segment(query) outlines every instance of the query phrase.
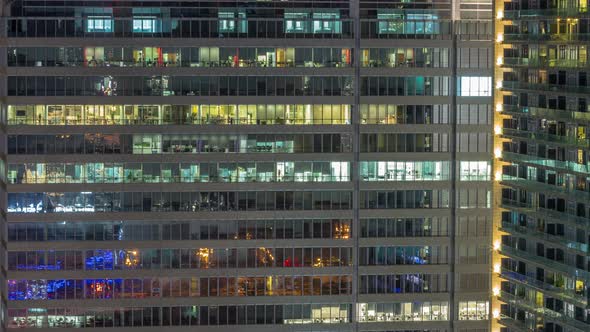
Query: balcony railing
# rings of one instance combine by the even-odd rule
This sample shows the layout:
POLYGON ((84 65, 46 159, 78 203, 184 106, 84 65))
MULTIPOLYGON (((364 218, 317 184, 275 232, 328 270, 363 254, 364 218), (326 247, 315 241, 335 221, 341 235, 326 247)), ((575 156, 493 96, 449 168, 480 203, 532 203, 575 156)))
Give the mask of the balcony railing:
POLYGON ((503 60, 503 66, 519 66, 542 67, 552 67, 575 68, 586 68, 590 67, 590 63, 584 59, 575 60, 567 59, 532 59, 526 58, 505 57, 503 60))
POLYGON ((563 323, 563 324, 574 327, 580 331, 586 332, 590 330, 590 323, 582 321, 561 313, 546 309, 544 314, 546 318, 563 323))
POLYGON ((514 81, 502 81, 502 89, 513 90, 513 89, 522 90, 547 91, 552 92, 569 93, 590 94, 590 87, 586 86, 557 85, 553 84, 548 84, 530 83, 514 81))
POLYGON ((515 19, 523 18, 544 17, 554 17, 552 16, 561 17, 584 16, 588 16, 588 8, 582 8, 578 7, 570 8, 563 8, 541 9, 530 9, 522 10, 506 8, 505 6, 504 18, 508 20, 515 19))
POLYGON ((536 307, 535 304, 531 303, 526 303, 527 299, 523 297, 517 296, 501 290, 499 298, 504 302, 513 303, 519 306, 520 307, 524 307, 528 310, 527 311, 539 313, 541 314, 543 310, 543 308, 536 307))
POLYGON ((562 272, 570 276, 578 276, 584 278, 590 278, 590 272, 583 270, 585 269, 577 268, 567 263, 569 262, 560 262, 556 261, 532 254, 527 251, 518 250, 506 245, 502 245, 500 251, 504 255, 511 257, 518 257, 547 267, 556 271, 562 272))
POLYGON ((524 299, 513 295, 503 291, 501 291, 500 296, 501 300, 512 303, 520 307, 525 307, 529 311, 535 312, 540 315, 550 319, 548 320, 555 320, 567 325, 572 326, 581 331, 586 331, 590 328, 590 324, 584 322, 576 319, 572 317, 554 311, 549 309, 532 305, 523 301, 524 299))
POLYGON ((508 33, 504 35, 504 42, 517 41, 522 41, 524 42, 532 40, 537 41, 590 41, 590 33, 583 33, 561 34, 556 33, 552 34, 544 34, 522 33, 508 33))
POLYGON ((587 227, 590 222, 590 218, 581 217, 568 214, 554 210, 539 207, 529 202, 520 202, 506 198, 502 198, 501 203, 502 207, 509 209, 518 209, 523 211, 528 214, 537 214, 546 218, 552 218, 556 220, 560 220, 562 222, 569 222, 574 224, 583 228, 587 227))
POLYGON ((515 331, 520 331, 525 332, 532 331, 532 329, 527 328, 525 324, 522 322, 511 317, 505 315, 501 315, 499 321, 500 324, 502 325, 510 328, 510 331, 514 330, 515 331))
POLYGON ((548 167, 586 174, 590 175, 590 164, 585 165, 569 161, 561 161, 548 159, 530 155, 527 155, 509 152, 502 152, 502 159, 506 161, 517 162, 522 162, 548 167))
POLYGON ((554 286, 538 280, 533 276, 525 275, 517 273, 513 271, 502 269, 500 276, 505 279, 513 281, 539 289, 545 291, 549 292, 553 295, 558 297, 567 299, 575 301, 583 305, 587 304, 587 298, 581 293, 576 293, 576 291, 572 289, 567 289, 559 287, 554 286))
POLYGON ((588 245, 570 240, 564 237, 553 235, 543 232, 541 232, 535 229, 527 227, 522 227, 512 224, 513 223, 502 222, 501 230, 511 233, 515 232, 526 236, 530 236, 542 239, 546 241, 561 245, 567 248, 574 249, 585 253, 588 252, 588 245))
POLYGON ((104 19, 105 23, 100 30, 89 28, 89 18, 55 17, 12 17, 7 19, 6 26, 6 35, 10 38, 101 38, 245 38, 336 39, 353 38, 353 19, 296 19, 304 27, 298 31, 288 26, 293 20, 281 18, 228 19, 233 23, 233 27, 227 28, 223 26, 227 19, 219 18, 158 18, 156 23, 152 29, 139 31, 134 28, 134 18, 118 18, 108 17, 104 19), (314 24, 322 28, 313 29, 314 24))
POLYGON ((503 107, 503 112, 508 113, 516 113, 519 115, 529 115, 534 117, 547 118, 551 119, 568 121, 585 122, 590 122, 590 112, 582 112, 570 110, 563 110, 547 108, 525 106, 521 106, 504 104, 503 107))
POLYGON ((11 184, 105 184, 128 183, 218 183, 272 183, 276 182, 280 183, 339 182, 347 182, 351 179, 347 176, 319 175, 286 175, 282 176, 276 175, 265 175, 257 174, 241 176, 236 175, 218 176, 209 175, 181 176, 138 175, 134 176, 129 175, 111 176, 99 176, 75 177, 63 175, 53 175, 45 177, 18 179, 14 177, 9 177, 7 181, 11 184))
POLYGON ((541 132, 533 132, 514 129, 508 128, 502 128, 502 134, 511 138, 522 138, 532 140, 539 140, 552 143, 556 143, 560 144, 571 145, 578 147, 582 147, 586 148, 590 147, 590 139, 586 138, 579 138, 567 136, 563 136, 555 135, 550 134, 541 132))
POLYGON ((503 174, 502 177, 502 183, 506 185, 512 185, 525 188, 528 190, 538 192, 550 192, 559 194, 564 195, 570 195, 576 200, 583 199, 590 200, 590 193, 582 191, 569 189, 564 186, 558 186, 527 179, 512 176, 503 174))

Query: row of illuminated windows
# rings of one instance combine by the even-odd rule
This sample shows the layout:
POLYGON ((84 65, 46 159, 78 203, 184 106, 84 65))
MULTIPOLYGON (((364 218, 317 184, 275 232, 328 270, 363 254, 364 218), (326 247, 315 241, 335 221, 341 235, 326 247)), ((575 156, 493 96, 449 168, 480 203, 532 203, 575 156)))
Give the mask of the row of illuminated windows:
POLYGON ((392 68, 401 67, 410 67, 445 68, 449 67, 449 48, 411 48, 398 47, 394 48, 371 48, 361 49, 361 61, 360 63, 362 67, 388 67, 392 68))
MULTIPOLYGON (((352 285, 350 276, 293 276, 272 275, 263 277, 227 277, 173 278, 161 277, 137 279, 106 279, 8 280, 8 300, 68 300, 91 299, 121 299, 130 298, 134 299, 179 297, 258 296, 313 296, 346 295, 350 294, 352 285)), ((394 274, 392 275, 360 275, 359 280, 359 294, 433 293, 449 292, 448 276, 444 274, 394 274)), ((471 308, 474 304, 464 302, 461 309, 466 314, 471 311, 479 311, 477 307, 471 308)))
MULTIPOLYGON (((313 210, 349 210, 352 206, 352 193, 348 191, 237 191, 222 192, 213 191, 209 192, 62 192, 8 193, 8 212, 15 213, 63 213, 86 212, 186 212, 209 211, 290 211, 313 210)), ((428 191, 424 191, 424 196, 428 196, 428 191)))
POLYGON ((377 246, 373 247, 359 247, 358 258, 359 266, 394 265, 421 265, 444 264, 449 263, 448 250, 450 249, 446 246, 377 246))
POLYGON ((552 37, 558 40, 569 40, 566 38, 559 38, 559 35, 566 35, 570 38, 586 40, 588 34, 590 30, 590 21, 586 19, 572 19, 568 20, 553 17, 545 20, 534 19, 518 21, 513 21, 509 24, 504 25, 504 36, 506 41, 517 40, 546 40, 552 37))
MULTIPOLYGON (((400 161, 360 161, 360 177, 365 181, 442 181, 450 179, 450 162, 440 161, 424 161, 420 162, 400 161)), ((460 161, 459 168, 459 180, 464 181, 485 181, 490 180, 491 170, 491 165, 490 161, 460 161)))
POLYGON ((450 161, 360 161, 360 178, 364 181, 442 181, 450 179, 450 161))
MULTIPOLYGON (((344 267, 352 264, 351 247, 318 247, 292 248, 258 247, 256 248, 214 248, 154 249, 143 248, 137 249, 56 250, 42 251, 8 251, 8 270, 13 271, 95 270, 182 269, 223 269, 246 268, 301 267, 344 267)), ((359 266, 390 265, 427 265, 448 263, 448 247, 444 246, 377 246, 375 247, 359 247, 359 266)))
MULTIPOLYGON (((237 47, 111 47, 98 46, 94 47, 12 47, 7 50, 7 66, 54 67, 103 67, 216 67, 350 67, 353 61, 352 50, 348 48, 311 48, 237 47)), ((361 52, 361 67, 449 67, 449 48, 363 48, 361 52)))
POLYGON ((236 277, 170 278, 162 277, 124 279, 105 279, 47 280, 43 279, 33 280, 8 280, 8 300, 40 300, 123 299, 127 298, 136 299, 180 297, 255 296, 314 296, 347 295, 351 293, 351 277, 346 275, 310 276, 293 276, 272 275, 263 277, 240 276, 236 277))
POLYGON ((448 320, 448 302, 404 302, 400 303, 357 303, 358 322, 379 322, 384 323, 388 322, 409 321, 443 321, 448 320))
POLYGON ((245 105, 228 104, 224 105, 214 104, 202 105, 9 105, 8 110, 8 124, 44 125, 151 125, 174 124, 213 124, 218 125, 241 124, 246 125, 285 124, 294 125, 317 124, 351 124, 351 105, 309 104, 265 104, 245 105))
POLYGON ((399 218, 387 219, 383 218, 377 219, 360 219, 360 227, 359 234, 361 238, 384 238, 407 237, 427 237, 431 236, 436 237, 449 235, 449 219, 446 217, 433 217, 431 218, 399 218))
MULTIPOLYGON (((350 162, 336 161, 324 162, 318 161, 285 161, 281 162, 213 162, 191 163, 41 163, 9 164, 8 171, 8 178, 10 183, 28 184, 55 183, 133 183, 208 182, 341 182, 350 180, 350 162)), ((408 181, 414 178, 403 179, 408 181)))
MULTIPOLYGON (((346 134, 222 134, 215 133, 209 134, 116 134, 89 133, 85 134, 29 135, 8 135, 8 154, 35 154, 42 155, 65 154, 150 154, 173 153, 336 153, 352 151, 352 135, 346 134)), ((404 139, 407 134, 400 134, 404 139)))
MULTIPOLYGON (((40 163, 8 164, 8 178, 10 183, 25 184, 58 183, 140 183, 199 182, 341 182, 350 180, 350 163, 338 161, 322 162, 287 161, 283 162, 246 162, 240 163, 230 162, 178 163, 40 163)), ((442 181, 450 179, 450 161, 360 161, 360 176, 363 181, 442 181)), ((460 181, 476 180, 490 180, 490 162, 472 161, 460 161, 460 181)))
MULTIPOLYGON (((228 269, 243 268, 308 267, 320 268, 325 267, 343 267, 352 265, 351 247, 332 247, 278 248, 257 247, 255 248, 215 248, 151 249, 147 248, 135 249, 58 250, 36 251, 8 251, 8 269, 12 271, 44 271, 67 270, 135 270, 142 269, 146 270, 175 269, 228 269)), ((404 261, 410 262, 413 258, 403 256, 404 261)), ((407 249, 407 255, 414 253, 414 249, 407 249)))
MULTIPOLYGON (((165 76, 8 76, 8 96, 351 96, 353 92, 352 76, 196 76, 165 76)), ((397 95, 417 95, 415 91, 417 85, 420 93, 428 92, 432 94, 432 89, 424 87, 426 81, 430 82, 434 80, 436 86, 438 81, 445 81, 448 88, 448 77, 419 77, 395 77, 397 95)))
MULTIPOLYGON (((244 16, 238 17, 221 17, 217 19, 200 18, 196 19, 167 19, 157 18, 115 19, 109 16, 98 16, 83 18, 52 19, 12 18, 7 20, 7 37, 51 38, 68 37, 88 38, 92 37, 145 38, 268 38, 353 38, 353 22, 349 19, 341 19, 329 13, 327 17, 315 19, 310 18, 308 13, 292 13, 291 18, 286 15, 284 19, 248 19, 244 16)), ((418 36, 422 38, 440 38, 439 35, 451 36, 453 23, 449 20, 439 20, 436 14, 384 14, 376 20, 363 20, 360 24, 361 38, 393 38, 418 36)))
POLYGON ((491 177, 491 161, 461 161, 459 165, 459 181, 489 181, 491 177))
POLYGON ((492 95, 492 81, 491 76, 484 76, 480 77, 474 76, 462 76, 457 78, 457 95, 463 97, 484 96, 488 97, 492 95))
MULTIPOLYGON (((188 221, 152 221, 148 222, 138 221, 111 221, 93 222, 89 221, 79 222, 62 222, 8 223, 8 241, 149 241, 190 240, 236 240, 307 239, 351 239, 351 219, 269 219, 267 220, 210 220, 188 221)), ((413 236, 424 236, 429 234, 420 235, 416 234, 413 236)), ((399 219, 401 223, 405 219, 399 219)))
MULTIPOLYGON (((51 308, 8 309, 9 320, 8 328, 97 328, 175 326, 200 326, 299 324, 339 324, 352 322, 352 305, 347 303, 338 304, 293 304, 235 305, 187 306, 161 307, 132 307, 110 308, 102 307, 80 308, 51 308)), ((429 321, 446 321, 449 317, 448 302, 391 302, 387 303, 357 303, 358 316, 356 320, 360 322, 429 321)))
MULTIPOLYGON (((353 84, 352 77, 346 76, 8 76, 8 96, 15 96, 349 96, 353 95, 353 84)), ((360 77, 360 95, 365 96, 449 96, 449 76, 412 76, 402 77, 381 76, 377 77, 360 77)), ((491 96, 491 77, 462 77, 459 81, 457 90, 459 96, 491 96)))
POLYGON ((360 123, 364 124, 444 124, 449 123, 449 105, 445 104, 431 105, 405 105, 383 104, 360 104, 360 123))
POLYGON ((360 152, 364 153, 379 152, 445 152, 449 151, 449 135, 445 133, 396 134, 392 133, 364 133, 360 135, 360 152))
MULTIPOLYGON (((281 304, 259 305, 222 305, 200 306, 195 305, 167 307, 130 307, 50 308, 8 309, 9 320, 8 328, 96 328, 133 327, 186 326, 248 325, 293 324, 331 324, 348 323, 352 321, 352 309, 350 304, 344 303, 335 304, 281 304)), ((405 303, 411 308, 421 307, 423 303, 405 303)), ((429 320, 426 315, 420 317, 424 320, 429 320)), ((445 314, 448 303, 444 302, 445 314)))
MULTIPOLYGON (((219 220, 144 222, 128 221, 78 222, 8 223, 8 241, 138 241, 181 240, 260 240, 283 239, 351 239, 351 221, 344 219, 278 219, 276 220, 219 220)), ((378 238, 448 236, 449 219, 445 217, 429 218, 360 219, 360 238, 378 238)), ((462 218, 459 223, 459 234, 472 236, 485 235, 490 232, 487 228, 488 222, 485 217, 462 218)))
MULTIPOLYGON (((407 13, 400 11, 396 13, 391 11, 379 10, 377 14, 378 23, 377 26, 377 30, 379 34, 427 34, 440 33, 441 22, 438 22, 439 17, 435 14, 425 13, 407 13)), ((366 29, 366 20, 361 25, 361 30, 366 29)))
MULTIPOLYGON (((8 105, 8 124, 47 125, 124 125, 128 124, 141 125, 177 124, 293 124, 297 125, 308 124, 351 124, 351 107, 347 105, 281 105, 264 104, 260 105, 8 105)), ((449 105, 414 105, 360 104, 361 124, 416 124, 449 123, 449 105)), ((489 105, 460 105, 459 124, 486 124, 490 122, 489 105)))
POLYGON ((439 274, 398 274, 376 275, 359 275, 359 294, 387 294, 410 293, 440 293, 449 291, 449 278, 446 273, 439 274))
POLYGON ((239 47, 111 47, 98 46, 94 47, 15 47, 7 49, 8 61, 8 66, 63 67, 200 67, 349 67, 352 63, 352 51, 348 48, 311 48, 239 47))
MULTIPOLYGON (((313 210, 349 210, 352 205, 351 191, 258 191, 214 192, 56 192, 34 193, 8 193, 8 213, 62 213, 85 212, 186 212, 209 211, 290 211, 313 210)), ((401 190, 399 191, 360 191, 360 209, 424 209, 449 207, 449 190, 401 190)), ((461 204, 465 199, 465 205, 473 199, 473 204, 489 207, 488 197, 475 194, 471 197, 467 190, 464 197, 458 192, 461 204)))
MULTIPOLYGON (((58 135, 8 135, 8 154, 150 154, 173 153, 329 153, 352 152, 352 135, 344 134, 252 134, 248 135, 208 134, 62 134, 58 135)), ((381 152, 449 152, 448 133, 422 133, 418 134, 408 133, 376 133, 374 134, 361 134, 360 151, 364 153, 381 152)), ((460 149, 481 146, 486 147, 491 141, 490 135, 473 133, 465 138, 475 137, 459 145, 460 149)))
POLYGON ((489 301, 459 301, 458 308, 458 320, 489 320, 489 301))
POLYGON ((43 38, 70 37, 87 38, 91 37, 156 38, 351 38, 353 33, 353 22, 349 19, 338 19, 338 13, 329 13, 327 17, 312 19, 307 12, 301 17, 290 17, 285 13, 285 19, 246 19, 245 12, 241 12, 239 18, 232 12, 230 16, 222 15, 217 19, 202 18, 194 19, 167 19, 152 17, 147 17, 130 19, 116 18, 109 16, 90 16, 86 18, 49 19, 15 18, 7 20, 7 36, 12 37, 29 37, 43 38))
MULTIPOLYGON (((286 105, 260 104, 258 105, 8 105, 8 123, 18 125, 22 124, 31 125, 124 125, 129 124, 140 125, 177 124, 274 124, 351 124, 351 107, 347 105, 286 105)), ((416 124, 449 123, 449 105, 414 105, 360 104, 361 124, 416 124)), ((460 105, 459 123, 473 124, 488 123, 489 113, 483 113, 488 105, 460 105)))
POLYGON ((449 86, 449 77, 445 76, 423 77, 425 76, 405 77, 383 76, 378 76, 374 77, 360 77, 360 95, 363 96, 448 96, 450 91, 449 86))
MULTIPOLYGON (((419 314, 408 312, 406 307, 395 304, 370 303, 366 304, 362 303, 357 306, 361 313, 360 322, 383 322, 411 320, 422 320, 419 314)), ((458 320, 489 320, 489 301, 460 301, 458 307, 458 320)), ((441 303, 433 302, 431 305, 422 307, 423 315, 425 310, 427 315, 432 315, 430 320, 446 320, 448 315, 446 302, 441 303)))
POLYGON ((581 67, 586 67, 588 63, 590 55, 588 52, 588 46, 572 44, 551 45, 543 43, 537 44, 513 45, 506 45, 503 51, 503 63, 507 65, 528 65, 546 67, 568 67, 572 68, 581 67))

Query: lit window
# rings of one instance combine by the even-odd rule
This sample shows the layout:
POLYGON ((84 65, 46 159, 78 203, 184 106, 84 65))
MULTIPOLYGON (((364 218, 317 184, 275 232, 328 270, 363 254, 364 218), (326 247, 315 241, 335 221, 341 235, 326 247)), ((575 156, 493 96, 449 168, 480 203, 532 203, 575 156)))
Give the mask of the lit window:
POLYGON ((459 320, 488 320, 489 305, 489 301, 460 301, 458 311, 459 320))
POLYGON ((87 20, 87 32, 112 32, 113 30, 112 25, 113 27, 112 18, 110 17, 105 17, 89 16, 87 20))
POLYGON ((460 161, 460 181, 486 181, 490 180, 491 171, 491 167, 488 161, 460 161))
POLYGON ((341 23, 339 20, 340 16, 339 13, 332 13, 321 12, 317 13, 313 13, 313 33, 341 33, 341 23))
POLYGON ((308 23, 309 13, 303 12, 287 12, 284 14, 285 22, 285 33, 305 33, 309 32, 308 23))
POLYGON ((484 77, 475 77, 465 76, 458 79, 458 84, 457 91, 459 96, 491 96, 491 77, 486 76, 484 77))
POLYGON ((151 33, 158 32, 157 25, 158 27, 157 20, 153 17, 135 17, 133 20, 133 32, 142 32, 151 33))
POLYGON ((378 13, 378 32, 381 34, 426 34, 438 33, 440 29, 439 30, 438 16, 431 14, 413 14, 383 13, 378 13))
POLYGON ((224 11, 220 11, 218 14, 219 21, 218 22, 218 27, 220 32, 234 32, 245 33, 247 32, 247 28, 246 13, 244 12, 224 11))

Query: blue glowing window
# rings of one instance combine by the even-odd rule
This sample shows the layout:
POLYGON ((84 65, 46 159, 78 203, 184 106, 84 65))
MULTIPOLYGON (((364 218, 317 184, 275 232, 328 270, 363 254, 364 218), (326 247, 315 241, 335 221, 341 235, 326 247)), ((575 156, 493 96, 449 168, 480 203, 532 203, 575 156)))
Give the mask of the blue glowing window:
POLYGON ((86 31, 89 32, 112 32, 113 30, 113 18, 109 17, 90 16, 87 18, 87 22, 86 31))
POLYGON ((309 24, 309 13, 305 12, 287 12, 284 14, 285 22, 285 33, 306 33, 310 31, 309 24))
POLYGON ((133 22, 133 32, 146 33, 154 33, 160 31, 160 21, 153 17, 134 17, 133 22))

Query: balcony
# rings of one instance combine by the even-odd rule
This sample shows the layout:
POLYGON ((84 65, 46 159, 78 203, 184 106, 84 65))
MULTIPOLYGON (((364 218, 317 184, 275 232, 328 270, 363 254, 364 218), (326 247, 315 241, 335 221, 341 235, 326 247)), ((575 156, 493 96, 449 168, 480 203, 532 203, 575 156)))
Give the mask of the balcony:
POLYGON ((522 138, 530 140, 538 141, 542 141, 550 143, 554 143, 573 146, 579 148, 586 148, 590 147, 590 139, 586 138, 580 138, 568 136, 564 136, 554 135, 546 133, 540 132, 533 132, 515 129, 507 128, 502 128, 502 135, 508 138, 522 138))
POLYGON ((537 230, 532 228, 518 226, 510 223, 503 222, 500 230, 509 233, 516 233, 530 237, 538 239, 542 239, 548 242, 562 246, 566 248, 576 250, 581 252, 585 254, 588 252, 588 245, 570 240, 569 240, 564 237, 553 235, 543 232, 537 230))
POLYGON ((586 200, 590 200, 590 193, 581 191, 568 189, 564 186, 559 186, 527 179, 512 176, 503 174, 501 182, 505 185, 519 187, 528 190, 538 192, 550 192, 562 195, 569 196, 576 200, 584 199, 586 200))
POLYGON ((499 322, 502 325, 507 327, 512 331, 523 331, 521 332, 528 331, 532 331, 532 329, 527 328, 525 324, 519 321, 518 321, 511 317, 505 315, 501 315, 499 322))
POLYGON ((554 286, 543 282, 536 279, 532 276, 523 275, 509 270, 502 269, 500 276, 501 278, 524 285, 532 287, 548 293, 559 298, 566 300, 574 301, 578 303, 578 305, 586 306, 587 302, 587 298, 582 294, 578 294, 572 289, 566 289, 554 286))
POLYGON ((502 160, 509 162, 519 162, 532 164, 547 167, 580 173, 590 176, 590 165, 584 165, 577 163, 569 161, 561 161, 548 159, 535 156, 521 154, 509 152, 502 152, 502 160))
MULTIPOLYGON (((575 328, 581 331, 589 331, 590 325, 566 315, 541 307, 533 306, 524 302, 523 299, 502 291, 500 294, 500 299, 504 302, 510 303, 525 309, 528 312, 532 312, 544 317, 549 320, 558 321, 562 323, 575 328)), ((506 326, 512 326, 512 322, 516 323, 515 327, 519 330, 533 330, 525 328, 525 324, 519 322, 509 317, 503 315, 500 321, 501 324, 507 323, 506 326), (508 321, 504 321, 507 317, 508 321)))
POLYGON ((562 42, 573 41, 577 42, 590 41, 590 33, 584 33, 562 34, 544 34, 522 33, 508 33, 504 35, 504 42, 528 42, 532 40, 535 41, 560 41, 562 42))
POLYGON ((525 214, 537 216, 541 218, 549 218, 563 222, 567 222, 580 227, 584 228, 588 226, 590 219, 582 217, 575 216, 553 210, 542 208, 537 207, 528 202, 526 203, 503 198, 501 202, 501 206, 506 209, 513 210, 517 210, 525 214))
POLYGON ((503 244, 500 250, 501 254, 510 257, 517 257, 546 267, 553 270, 562 272, 570 276, 576 276, 584 278, 590 278, 590 272, 580 269, 576 268, 571 265, 552 260, 532 254, 526 251, 521 251, 503 244))
POLYGON ((250 38, 331 39, 348 39, 353 37, 353 19, 327 18, 318 19, 302 18, 298 19, 274 18, 234 18, 230 19, 222 18, 159 18, 154 21, 154 27, 148 31, 133 29, 134 18, 126 17, 106 18, 100 28, 91 28, 92 18, 71 17, 58 19, 51 18, 9 17, 6 23, 5 34, 10 38, 128 38, 250 38), (302 29, 298 30, 291 27, 295 22, 300 23, 302 29), (322 28, 312 29, 314 25, 322 28))
POLYGON ((524 210, 533 212, 535 211, 535 207, 529 202, 520 202, 515 200, 504 198, 502 198, 502 206, 509 209, 512 208, 517 208, 521 210, 524 210))
POLYGON ((526 299, 504 291, 500 291, 499 299, 503 302, 508 303, 514 304, 518 306, 526 309, 526 311, 535 313, 542 314, 544 308, 540 308, 531 303, 526 303, 526 299))
POLYGON ((546 309, 544 314, 547 319, 550 320, 559 322, 568 326, 573 327, 581 331, 586 332, 590 330, 590 324, 584 322, 576 319, 567 315, 550 310, 546 309))
POLYGON ((564 93, 590 94, 590 87, 586 86, 557 85, 551 84, 547 84, 531 83, 515 81, 502 81, 502 89, 510 91, 511 90, 521 90, 538 91, 542 91, 564 93))
POLYGON ((506 114, 521 116, 523 115, 528 116, 546 119, 550 119, 567 121, 582 122, 586 122, 590 123, 590 112, 581 112, 570 110, 563 110, 546 108, 523 106, 511 105, 503 104, 503 113, 506 114))
MULTIPOLYGON (((541 17, 545 18, 548 17, 588 17, 588 8, 583 8, 577 7, 575 8, 563 8, 541 9, 528 9, 522 10, 505 8, 504 16, 504 20, 513 20, 534 18, 541 17)), ((505 3, 505 7, 508 3, 505 3)))
POLYGON ((507 57, 503 59, 503 67, 516 67, 520 66, 527 67, 540 67, 547 68, 545 67, 556 68, 590 68, 590 63, 582 59, 578 60, 564 59, 548 59, 544 58, 538 59, 521 58, 507 57))

